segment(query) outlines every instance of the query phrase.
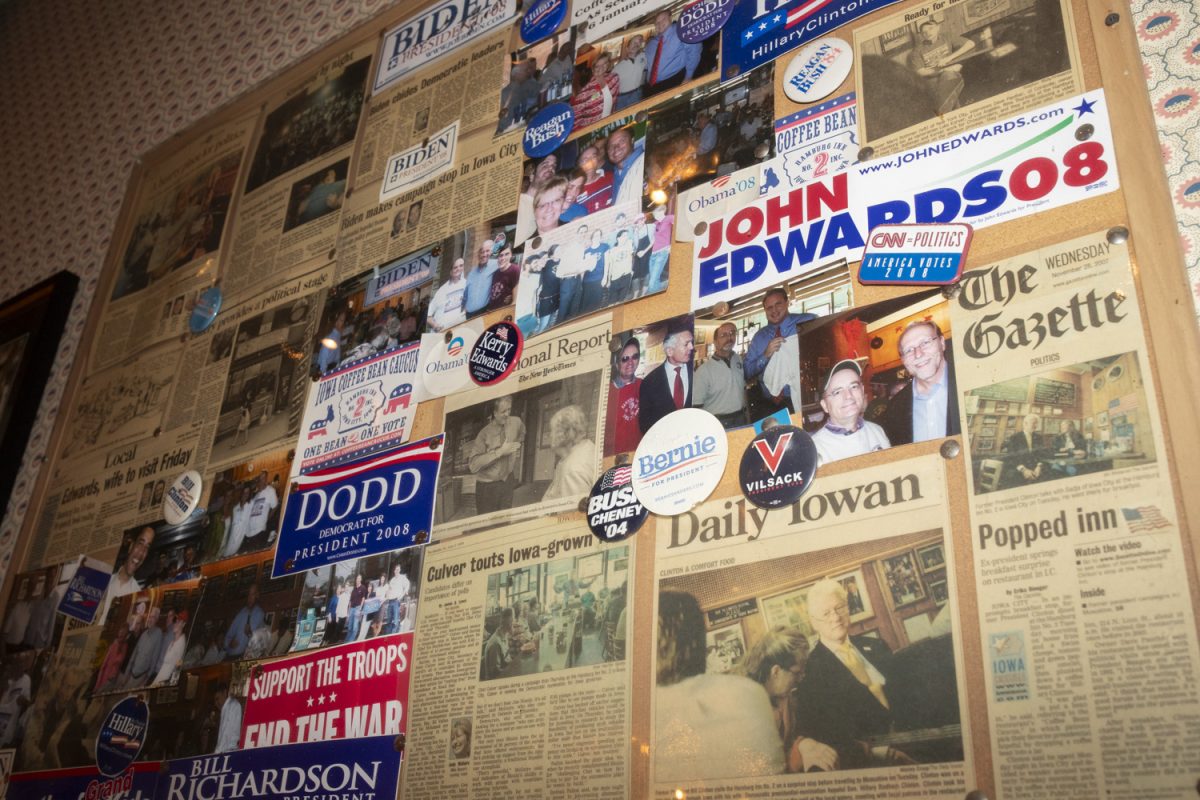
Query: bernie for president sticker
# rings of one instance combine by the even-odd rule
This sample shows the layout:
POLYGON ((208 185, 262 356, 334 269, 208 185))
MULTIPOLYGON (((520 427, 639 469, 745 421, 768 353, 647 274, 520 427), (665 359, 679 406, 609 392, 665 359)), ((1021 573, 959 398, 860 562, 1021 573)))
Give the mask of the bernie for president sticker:
POLYGON ((587 517, 589 527, 595 536, 605 542, 621 541, 633 535, 642 527, 649 515, 648 511, 637 498, 632 485, 633 466, 619 465, 607 470, 594 485, 588 498, 587 517))
POLYGON ((468 359, 468 370, 472 381, 481 386, 488 386, 499 382, 508 376, 518 364, 523 346, 523 337, 518 327, 510 322, 504 321, 495 324, 486 329, 475 343, 468 359))
POLYGON ((633 487, 637 497, 649 511, 661 515, 676 515, 689 510, 708 497, 720 481, 728 456, 728 443, 724 428, 714 415, 701 409, 684 408, 672 412, 655 423, 643 437, 635 453, 633 487))
POLYGON ((739 480, 745 497, 760 508, 773 509, 792 504, 810 487, 817 465, 817 450, 809 434, 796 427, 788 425, 778 425, 764 430, 753 439, 743 454, 739 469, 739 480))

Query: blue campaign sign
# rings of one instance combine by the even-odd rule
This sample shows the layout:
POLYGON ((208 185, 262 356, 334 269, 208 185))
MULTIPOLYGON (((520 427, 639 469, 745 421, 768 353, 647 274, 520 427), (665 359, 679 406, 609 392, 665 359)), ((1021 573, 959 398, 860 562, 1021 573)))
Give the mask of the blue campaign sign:
POLYGON ((394 746, 395 736, 385 735, 234 751, 226 754, 169 761, 159 780, 158 797, 170 800, 213 800, 217 798, 255 798, 259 800, 284 800, 288 798, 367 798, 373 800, 389 800, 397 795, 401 756, 394 746))
POLYGON ((722 80, 727 80, 768 62, 805 43, 811 41, 897 0, 737 0, 732 14, 722 30, 722 80))
POLYGON ((92 624, 101 600, 111 578, 111 573, 82 563, 71 580, 58 608, 58 612, 88 624, 92 624))
POLYGON ((138 762, 116 776, 106 777, 95 768, 75 768, 19 773, 9 776, 6 800, 77 800, 81 798, 119 798, 123 800, 152 800, 154 796, 162 762, 138 762))
POLYGON ((95 748, 96 763, 100 773, 108 777, 120 776, 135 762, 145 743, 149 720, 149 706, 140 696, 130 696, 117 703, 102 722, 97 738, 95 748))
POLYGON ((317 470, 294 478, 287 499, 275 553, 273 578, 348 560, 427 543, 430 539, 435 491, 441 456, 442 436, 408 444, 387 453, 344 465, 317 470))
POLYGON ((548 36, 557 30, 566 17, 567 5, 566 0, 536 0, 529 7, 522 18, 520 25, 520 34, 523 41, 527 44, 532 44, 548 36))

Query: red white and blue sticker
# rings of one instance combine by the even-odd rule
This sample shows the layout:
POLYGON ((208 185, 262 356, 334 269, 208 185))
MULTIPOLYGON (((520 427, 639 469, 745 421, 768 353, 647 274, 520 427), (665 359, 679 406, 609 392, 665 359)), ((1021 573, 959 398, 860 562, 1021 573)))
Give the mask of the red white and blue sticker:
POLYGON ((720 481, 728 458, 728 441, 723 427, 717 418, 703 409, 683 408, 672 412, 655 423, 643 437, 635 453, 632 482, 637 499, 652 513, 672 517, 689 510, 709 496, 720 481))
POLYGON ((523 347, 523 337, 518 327, 511 322, 504 321, 495 324, 486 329, 475 343, 469 355, 467 367, 471 380, 478 385, 485 386, 496 384, 508 376, 518 364, 523 347))
POLYGON ((101 600, 111 579, 111 572, 102 565, 87 563, 91 560, 86 558, 78 566, 70 581, 57 609, 59 613, 90 625, 94 621, 101 600))
POLYGON ((408 440, 417 405, 414 394, 419 364, 419 343, 412 343, 352 361, 321 377, 310 389, 300 430, 298 472, 302 474, 350 462, 396 446, 408 440))
POLYGON ((527 124, 523 139, 523 147, 525 155, 530 158, 541 158, 557 150, 566 140, 573 129, 574 121, 574 112, 570 104, 560 102, 549 105, 538 111, 527 124))
POLYGON ((633 466, 629 465, 619 465, 605 471, 594 485, 588 498, 587 517, 589 527, 594 535, 603 542, 614 542, 626 539, 638 531, 648 518, 649 512, 638 499, 632 485, 633 466))
POLYGON ((95 751, 97 767, 103 776, 112 777, 120 775, 136 761, 145 743, 148 730, 149 706, 140 696, 130 696, 118 702, 111 710, 102 723, 96 740, 95 751))
POLYGON ((701 43, 720 31, 729 19, 736 0, 695 0, 681 11, 677 22, 679 38, 686 43, 701 43))
POLYGON ((972 236, 972 227, 964 223, 944 223, 940 224, 887 224, 877 226, 870 231, 859 271, 859 282, 866 284, 942 285, 956 281, 961 274, 972 236))
POLYGON ((796 502, 811 485, 816 472, 818 457, 816 447, 809 435, 799 428, 788 425, 778 425, 766 429, 752 440, 743 454, 739 468, 739 480, 745 497, 756 506, 766 509, 779 508, 796 502))
POLYGON ((784 91, 787 97, 797 103, 815 103, 833 93, 843 82, 849 74, 853 65, 851 45, 838 37, 823 37, 805 46, 789 63, 784 72, 784 91))
POLYGON ((566 18, 567 4, 566 0, 535 0, 526 11, 520 22, 520 35, 525 44, 532 44, 548 36, 556 31, 566 18))
POLYGON ((429 542, 432 523, 434 498, 441 457, 442 436, 435 436, 373 458, 300 476, 292 480, 282 518, 273 567, 273 577, 279 577, 357 558, 393 551, 429 542))
POLYGON ((729 21, 722 30, 721 58, 722 62, 722 80, 729 80, 864 16, 893 3, 898 0, 737 0, 729 21))
MULTIPOLYGON (((826 179, 846 170, 858 160, 859 144, 857 137, 857 114, 856 95, 852 91, 775 121, 776 160, 762 165, 763 170, 781 164, 785 185, 776 191, 793 189, 811 181, 826 179)), ((760 184, 765 186, 768 182, 761 179, 760 184)))

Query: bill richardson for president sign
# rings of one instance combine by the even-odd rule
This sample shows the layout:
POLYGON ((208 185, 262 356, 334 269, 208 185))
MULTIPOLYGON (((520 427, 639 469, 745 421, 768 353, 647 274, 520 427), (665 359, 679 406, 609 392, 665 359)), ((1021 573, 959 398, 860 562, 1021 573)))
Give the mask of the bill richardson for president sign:
POLYGON ((734 300, 784 280, 790 280, 843 259, 859 260, 870 231, 880 224, 965 222, 977 229, 1115 191, 1118 181, 1103 93, 1096 91, 914 149, 852 165, 847 172, 804 184, 783 194, 767 197, 709 221, 705 232, 694 241, 692 309, 706 308, 722 300, 734 300))
POLYGON ((273 577, 279 577, 351 559, 387 552, 429 542, 435 490, 440 463, 442 436, 411 443, 391 452, 347 465, 321 470, 292 479, 275 552, 273 577))

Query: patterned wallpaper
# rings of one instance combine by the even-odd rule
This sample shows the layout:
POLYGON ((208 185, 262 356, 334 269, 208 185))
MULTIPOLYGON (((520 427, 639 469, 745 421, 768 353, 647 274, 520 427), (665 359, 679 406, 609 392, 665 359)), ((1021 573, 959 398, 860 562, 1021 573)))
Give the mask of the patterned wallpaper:
MULTIPOLYGON (((0 572, 6 569, 84 325, 132 166, 137 157, 242 93, 362 23, 390 4, 383 0, 192 0, 180 4, 149 0, 11 0, 0 7, 0 156, 6 189, 0 196, 0 299, 7 299, 64 268, 81 276, 80 289, 0 532, 0 572)), ((1143 50, 1145 72, 1156 112, 1196 303, 1200 310, 1200 29, 1191 0, 1139 0, 1131 9, 1143 50)))

